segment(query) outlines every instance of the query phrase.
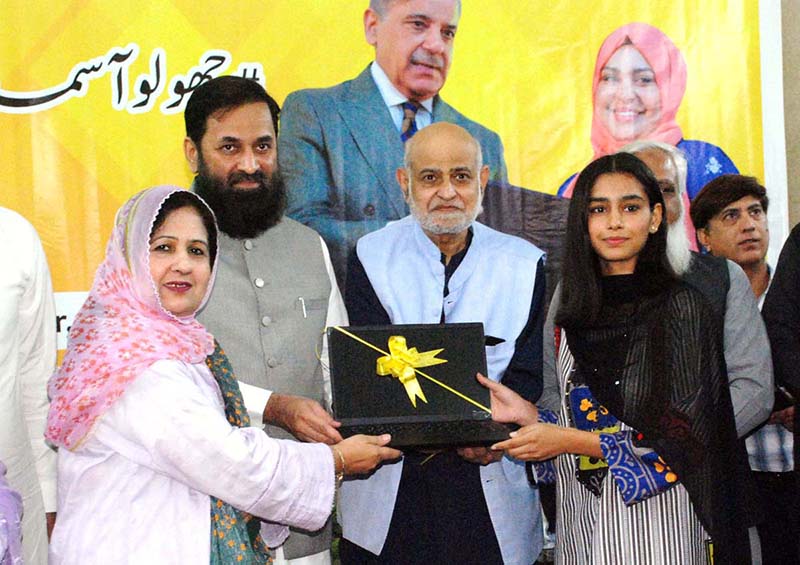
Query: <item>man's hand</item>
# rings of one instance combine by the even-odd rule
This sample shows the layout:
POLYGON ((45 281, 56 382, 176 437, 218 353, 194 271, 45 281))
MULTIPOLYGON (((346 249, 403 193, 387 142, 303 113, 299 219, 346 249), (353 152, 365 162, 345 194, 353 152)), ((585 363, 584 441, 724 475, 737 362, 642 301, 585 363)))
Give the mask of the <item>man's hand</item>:
POLYGON ((476 447, 463 447, 457 449, 457 453, 465 460, 469 462, 481 465, 486 465, 490 463, 498 461, 502 458, 503 452, 501 451, 493 451, 486 447, 478 446, 476 447))
POLYGON ((794 405, 789 407, 772 413, 768 421, 769 424, 780 424, 792 432, 794 427, 794 419, 795 409, 794 405))
POLYGON ((341 442, 342 438, 337 429, 341 424, 333 419, 318 402, 302 397, 272 393, 264 410, 263 417, 264 423, 278 426, 288 431, 301 441, 334 444, 341 442))

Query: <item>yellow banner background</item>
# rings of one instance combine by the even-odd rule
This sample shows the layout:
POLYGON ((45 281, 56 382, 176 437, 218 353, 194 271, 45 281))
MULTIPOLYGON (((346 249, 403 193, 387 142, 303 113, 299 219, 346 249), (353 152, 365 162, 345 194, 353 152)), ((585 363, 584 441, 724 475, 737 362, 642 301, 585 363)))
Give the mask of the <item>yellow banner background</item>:
MULTIPOLYGON (((566 177, 580 169, 591 156, 589 133, 591 118, 591 77, 596 53, 605 35, 631 21, 645 21, 662 29, 682 51, 688 66, 688 87, 677 119, 687 138, 705 140, 723 148, 743 173, 763 176, 758 18, 758 2, 668 0, 650 1, 574 1, 464 0, 454 59, 443 97, 460 111, 498 132, 504 141, 511 182, 552 194, 566 177)), ((364 41, 361 19, 367 0, 289 0, 220 2, 145 0, 134 2, 80 1, 47 3, 7 0, 0 4, 0 16, 5 32, 0 40, 0 93, 25 94, 64 83, 77 64, 105 56, 113 48, 136 44, 140 52, 127 70, 128 102, 135 98, 136 77, 150 72, 150 55, 159 47, 165 56, 164 82, 195 67, 208 50, 226 50, 232 57, 225 74, 234 73, 240 63, 261 63, 268 90, 281 102, 294 89, 328 86, 356 76, 372 59, 372 50, 364 41)), ((188 185, 191 178, 182 153, 183 113, 165 114, 158 109, 168 97, 166 87, 151 111, 140 114, 113 108, 113 72, 88 80, 85 94, 42 112, 19 114, 0 113, 3 142, 0 154, 0 205, 22 212, 37 228, 44 242, 57 291, 87 291, 96 267, 101 260, 116 208, 130 195, 146 186, 168 183, 188 185)))

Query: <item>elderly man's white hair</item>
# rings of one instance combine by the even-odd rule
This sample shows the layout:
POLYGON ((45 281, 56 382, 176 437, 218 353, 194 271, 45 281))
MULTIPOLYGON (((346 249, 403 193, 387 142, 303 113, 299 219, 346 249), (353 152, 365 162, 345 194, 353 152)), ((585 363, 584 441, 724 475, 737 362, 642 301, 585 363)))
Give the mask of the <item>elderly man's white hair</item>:
POLYGON ((690 243, 684 223, 685 212, 683 200, 683 195, 686 191, 688 168, 687 160, 683 152, 675 146, 662 142, 650 140, 637 140, 622 147, 619 152, 624 152, 636 155, 648 151, 658 151, 665 155, 674 166, 676 173, 676 188, 680 211, 679 216, 675 222, 668 225, 667 240, 667 253, 668 259, 676 274, 682 275, 689 269, 692 258, 690 243))
POLYGON ((685 155, 683 151, 672 145, 663 142, 651 140, 638 140, 630 143, 621 148, 619 152, 624 152, 634 154, 641 153, 650 150, 658 150, 668 155, 677 172, 677 179, 678 185, 676 186, 681 196, 686 190, 686 186, 688 170, 688 163, 685 155))

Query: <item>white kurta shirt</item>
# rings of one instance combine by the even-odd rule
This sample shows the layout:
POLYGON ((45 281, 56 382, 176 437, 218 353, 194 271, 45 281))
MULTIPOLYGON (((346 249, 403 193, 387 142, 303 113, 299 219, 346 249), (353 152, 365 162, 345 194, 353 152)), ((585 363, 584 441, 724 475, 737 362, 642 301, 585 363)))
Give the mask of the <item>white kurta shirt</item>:
MULTIPOLYGON (((260 518, 313 530, 323 526, 332 506, 334 491, 334 461, 328 446, 273 439, 257 428, 234 428, 227 421, 219 388, 205 364, 191 365, 172 360, 158 361, 131 383, 121 398, 96 422, 90 434, 73 453, 63 448, 59 454, 59 515, 51 544, 51 563, 88 564, 131 563, 200 564, 209 562, 210 542, 210 494, 260 518)), ((283 540, 279 534, 264 540, 271 546, 283 540)), ((262 530, 267 536, 276 532, 262 530)))
POLYGON ((47 382, 54 369, 56 354, 55 315, 50 275, 40 240, 33 227, 17 213, 0 207, 0 338, 0 458, 8 469, 7 478, 12 488, 21 494, 23 501, 23 550, 26 565, 47 564, 47 545, 45 513, 56 511, 56 453, 46 445, 43 435, 48 408, 47 382))

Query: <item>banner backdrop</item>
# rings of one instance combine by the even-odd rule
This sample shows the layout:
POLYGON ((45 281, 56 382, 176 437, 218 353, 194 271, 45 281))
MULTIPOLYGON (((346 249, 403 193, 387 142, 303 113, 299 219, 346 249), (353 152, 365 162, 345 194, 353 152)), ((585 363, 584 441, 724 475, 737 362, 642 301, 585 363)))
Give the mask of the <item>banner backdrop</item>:
MULTIPOLYGON (((357 75, 372 59, 372 49, 364 40, 362 18, 367 0, 264 0, 227 3, 175 0, 36 2, 6 0, 0 4, 0 19, 7 31, 0 39, 0 128, 4 140, 0 154, 0 205, 19 211, 35 225, 44 243, 58 296, 61 337, 82 300, 101 259, 117 207, 134 192, 151 185, 169 183, 187 186, 192 179, 182 153, 184 105, 193 88, 205 79, 222 74, 238 74, 258 79, 281 104, 288 93, 301 88, 330 86, 357 75)), ((633 21, 649 22, 667 34, 684 55, 688 69, 687 90, 676 119, 686 138, 704 140, 721 147, 743 173, 764 177, 758 2, 725 0, 575 1, 464 0, 451 70, 442 94, 454 108, 501 134, 511 183, 553 194, 562 182, 590 161, 591 87, 595 58, 602 40, 617 27, 633 21)))

